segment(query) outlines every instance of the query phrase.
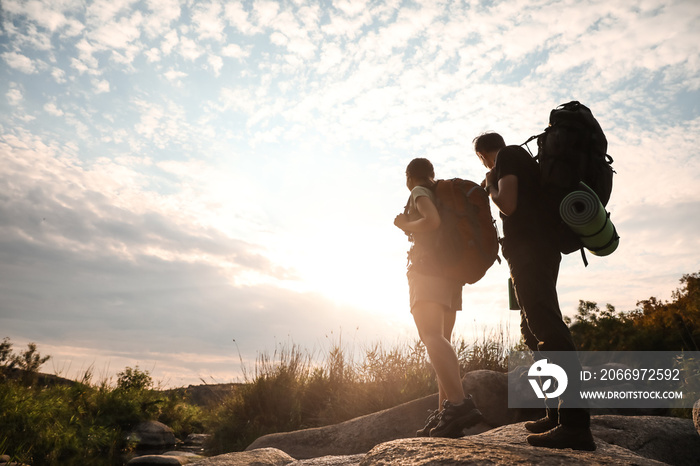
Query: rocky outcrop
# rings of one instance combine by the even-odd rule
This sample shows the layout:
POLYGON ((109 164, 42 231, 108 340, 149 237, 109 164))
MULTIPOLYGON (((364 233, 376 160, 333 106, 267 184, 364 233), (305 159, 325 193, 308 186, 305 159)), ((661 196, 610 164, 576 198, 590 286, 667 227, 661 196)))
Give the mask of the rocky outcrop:
POLYGON ((598 446, 595 452, 560 451, 530 447, 525 440, 527 434, 522 421, 539 417, 542 410, 519 410, 507 408, 507 375, 490 371, 475 371, 467 374, 463 381, 465 391, 471 393, 477 405, 484 414, 484 422, 464 431, 465 437, 460 440, 415 438, 415 430, 424 422, 427 412, 437 406, 437 395, 430 396, 389 409, 331 426, 262 436, 250 445, 246 451, 251 452, 261 448, 281 450, 296 460, 293 465, 303 465, 310 461, 341 461, 345 464, 479 464, 488 463, 499 464, 526 463, 561 464, 569 462, 577 464, 648 464, 695 465, 700 455, 700 439, 692 420, 660 416, 639 415, 631 416, 640 412, 621 410, 628 415, 606 414, 615 410, 606 410, 604 415, 593 415, 592 430, 598 446))
POLYGON ((558 450, 531 447, 526 440, 527 433, 522 422, 500 427, 458 439, 428 438, 403 438, 381 443, 364 454, 332 456, 310 459, 299 459, 276 448, 266 448, 218 456, 194 464, 201 466, 236 466, 244 464, 306 466, 359 466, 390 465, 394 466, 445 465, 473 465, 490 464, 501 465, 524 464, 560 465, 565 464, 588 465, 608 465, 631 464, 643 466, 650 465, 696 465, 700 454, 700 436, 696 435, 692 420, 652 416, 633 417, 612 415, 593 416, 592 429, 597 447, 595 452, 574 451, 570 449, 558 450))
POLYGON ((204 457, 205 450, 204 446, 210 435, 204 434, 190 434, 184 442, 180 442, 175 436, 171 428, 159 422, 149 421, 138 425, 127 437, 133 444, 134 450, 127 455, 124 460, 128 466, 137 465, 143 466, 174 465, 185 465, 199 460, 204 457), (178 451, 163 451, 177 445, 178 451))
POLYGON ((404 404, 399 407, 364 416, 334 425, 291 432, 266 435, 255 440, 246 450, 252 450, 268 447, 273 447, 281 450, 298 459, 314 458, 326 456, 351 455, 366 452, 379 443, 401 438, 414 437, 416 426, 422 426, 428 411, 437 407, 437 394, 404 404))
POLYGON ((695 427, 699 435, 700 435, 700 400, 698 400, 694 405, 693 409, 692 410, 692 415, 695 427))
POLYGON ((639 456, 628 450, 598 440, 596 452, 583 452, 571 450, 558 450, 530 447, 526 441, 527 432, 521 423, 501 427, 479 435, 457 439, 424 438, 405 439, 389 442, 378 446, 371 450, 360 463, 361 466, 378 465, 406 466, 413 465, 475 465, 490 464, 501 465, 524 464, 551 465, 573 464, 580 465, 609 465, 632 464, 643 466, 660 465, 665 463, 639 456))
POLYGON ((675 465, 691 465, 700 463, 700 437, 695 433, 693 424, 689 419, 655 416, 632 416, 606 415, 593 417, 592 430, 594 437, 612 445, 617 445, 642 456, 675 465))
POLYGON ((132 466, 136 465, 141 466, 177 466, 186 465, 201 460, 201 456, 185 452, 174 451, 156 455, 148 455, 138 456, 130 460, 125 464, 128 466, 132 466))
MULTIPOLYGON (((270 447, 281 449, 297 459, 315 458, 325 456, 350 455, 367 452, 376 445, 396 439, 414 437, 417 429, 422 427, 429 411, 434 410, 438 404, 438 398, 435 394, 382 411, 357 418, 334 425, 291 432, 266 435, 254 441, 246 450, 270 447)), ((464 431, 466 436, 484 432, 494 427, 539 417, 543 414, 543 410, 507 409, 507 374, 486 370, 470 371, 462 380, 466 392, 471 394, 476 404, 484 415, 484 422, 464 431)))
POLYGON ((138 424, 128 436, 128 441, 134 443, 137 449, 142 450, 162 450, 171 448, 176 445, 177 440, 172 429, 164 424, 157 421, 147 421, 138 424))
POLYGON ((257 450, 224 454, 209 458, 201 462, 193 463, 195 465, 218 466, 247 466, 251 465, 266 466, 283 466, 291 463, 295 461, 293 457, 278 449, 270 448, 255 449, 257 450))
POLYGON ((465 391, 471 394, 484 415, 484 422, 464 431, 464 437, 459 439, 415 438, 415 430, 422 425, 428 412, 437 406, 437 394, 331 426, 263 436, 251 444, 245 452, 231 453, 201 460, 193 464, 203 466, 274 465, 309 466, 430 465, 508 464, 659 465, 696 465, 700 457, 699 400, 693 411, 694 420, 661 416, 639 415, 645 411, 617 410, 627 415, 607 414, 616 410, 606 410, 592 417, 592 430, 598 449, 593 452, 536 448, 527 444, 523 421, 541 416, 542 410, 520 410, 507 408, 507 375, 490 371, 475 371, 467 374, 463 381, 465 391))

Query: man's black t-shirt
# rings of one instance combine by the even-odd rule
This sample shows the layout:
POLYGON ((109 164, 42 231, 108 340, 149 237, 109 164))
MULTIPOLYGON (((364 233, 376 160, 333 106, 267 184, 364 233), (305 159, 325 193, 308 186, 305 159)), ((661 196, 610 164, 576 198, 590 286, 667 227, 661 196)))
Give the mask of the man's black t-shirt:
POLYGON ((506 257, 516 254, 525 254, 534 248, 555 246, 555 239, 552 234, 551 223, 546 221, 541 196, 539 168, 536 161, 521 146, 507 146, 499 151, 493 170, 498 180, 508 175, 515 175, 518 180, 517 206, 515 212, 509 216, 502 215, 504 240, 503 251, 506 257))

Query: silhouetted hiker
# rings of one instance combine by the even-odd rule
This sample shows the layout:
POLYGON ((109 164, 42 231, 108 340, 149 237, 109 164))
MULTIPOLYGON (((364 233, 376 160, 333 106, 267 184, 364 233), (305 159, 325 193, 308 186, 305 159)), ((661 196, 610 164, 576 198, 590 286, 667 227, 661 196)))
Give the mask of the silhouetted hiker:
POLYGON ((434 253, 434 237, 441 221, 435 202, 435 193, 431 190, 436 184, 433 166, 428 159, 418 158, 411 161, 406 170, 406 184, 411 193, 407 212, 396 217, 393 223, 411 237, 413 244, 409 252, 408 278, 411 310, 420 338, 426 348, 437 377, 439 389, 439 406, 427 419, 425 427, 417 432, 417 436, 448 437, 460 437, 463 429, 477 423, 482 417, 470 396, 464 393, 457 356, 450 340, 456 317, 456 312, 462 305, 462 285, 440 276, 440 268, 434 253))
MULTIPOLYGON (((549 361, 571 370, 578 375, 581 368, 571 334, 563 319, 559 305, 556 287, 561 256, 549 222, 542 208, 539 167, 532 157, 521 146, 507 146, 498 133, 485 133, 474 139, 474 150, 488 170, 484 187, 499 210, 503 225, 502 252, 508 263, 521 313, 521 331, 527 346, 533 353, 536 359, 541 358, 539 351, 565 352, 558 361, 549 361)), ((554 448, 571 448, 581 450, 595 450, 596 446, 590 430, 590 414, 588 408, 572 408, 571 394, 577 395, 580 381, 570 380, 569 387, 558 400, 547 399, 545 418, 526 423, 525 428, 534 433, 526 438, 531 445, 554 448)))

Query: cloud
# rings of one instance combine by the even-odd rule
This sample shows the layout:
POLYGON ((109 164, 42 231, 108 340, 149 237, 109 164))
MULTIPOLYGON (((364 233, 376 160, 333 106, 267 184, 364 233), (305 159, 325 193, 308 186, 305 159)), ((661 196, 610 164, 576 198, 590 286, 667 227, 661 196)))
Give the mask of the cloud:
POLYGON ((8 0, 3 2, 3 9, 13 15, 22 16, 26 17, 29 21, 36 22, 40 27, 45 28, 52 32, 54 32, 68 25, 75 28, 75 25, 65 14, 76 10, 82 3, 70 1, 59 2, 24 1, 18 0, 8 0))
POLYGON ((182 87, 183 85, 181 79, 187 76, 187 73, 181 71, 173 70, 167 70, 163 75, 166 79, 178 87, 182 87))
POLYGON ((220 56, 216 55, 209 55, 207 58, 207 62, 213 71, 215 76, 219 76, 224 65, 223 60, 220 56))
POLYGON ((38 68, 36 64, 33 60, 26 56, 20 53, 16 52, 5 52, 0 55, 5 62, 12 68, 16 69, 26 74, 33 74, 37 72, 38 68))
POLYGON ((345 15, 352 17, 356 16, 368 9, 368 2, 365 0, 341 0, 334 3, 334 7, 340 11, 345 15))
POLYGON ((64 253, 86 258, 95 254, 123 261, 157 260, 199 263, 238 268, 249 268, 276 274, 269 261, 260 255, 255 245, 230 238, 210 228, 187 227, 190 211, 177 206, 181 200, 164 197, 143 190, 142 186, 150 179, 130 167, 107 160, 101 160, 88 170, 61 157, 54 158, 55 150, 40 143, 26 142, 6 134, 1 153, 6 169, 3 177, 14 179, 12 192, 7 192, 2 207, 7 241, 32 239, 45 250, 55 249, 64 253), (27 166, 34 166, 33 176, 27 176, 27 166))
POLYGON ((89 32, 88 37, 97 47, 103 50, 124 49, 128 48, 130 44, 139 38, 141 34, 141 25, 143 18, 140 12, 136 12, 131 17, 100 23, 93 29, 89 32))
MULTIPOLYGON (((138 117, 138 121, 133 128, 135 133, 131 143, 136 147, 145 148, 151 146, 159 148, 164 148, 191 144, 196 146, 206 135, 197 130, 196 124, 191 124, 188 120, 187 111, 181 104, 171 100, 161 103, 154 102, 142 99, 135 99, 132 103, 138 117)), ((187 75, 175 70, 169 70, 163 75, 178 88, 184 85, 182 81, 187 75)))
POLYGON ((204 48, 200 46, 198 42, 185 36, 180 36, 179 40, 179 44, 178 50, 181 56, 186 59, 191 61, 195 60, 204 54, 204 48))
POLYGON ((148 10, 150 14, 145 15, 143 24, 146 35, 153 38, 167 34, 171 30, 170 25, 179 18, 181 14, 181 9, 179 0, 147 0, 148 10))
MULTIPOLYGON (((227 358, 234 338, 248 361, 258 352, 290 337, 308 343, 322 339, 323 332, 361 327, 372 336, 379 323, 364 311, 340 306, 317 294, 297 292, 269 283, 237 285, 230 279, 251 270, 284 281, 291 276, 261 253, 262 247, 224 235, 221 231, 192 222, 180 199, 164 197, 142 190, 148 177, 134 170, 148 164, 148 160, 130 158, 120 162, 101 160, 88 168, 61 152, 63 148, 24 136, 3 135, 0 153, 4 168, 0 181, 7 189, 0 193, 1 273, 10 278, 1 284, 3 330, 54 348, 53 354, 63 360, 72 354, 72 363, 88 365, 99 356, 100 363, 110 360, 160 360, 167 366, 170 353, 177 352, 192 355, 185 371, 208 371, 207 359, 227 358), (74 348, 100 348, 88 353, 74 348), (73 350, 62 345, 68 341, 73 350)), ((170 173, 189 173, 189 181, 199 177, 215 183, 220 182, 210 173, 197 173, 196 165, 166 167, 170 173)), ((215 373, 231 377, 239 368, 232 365, 215 373)))
POLYGON ((108 81, 104 79, 100 80, 94 80, 93 83, 95 89, 95 93, 97 94, 106 93, 110 91, 110 85, 109 81, 108 81))
POLYGON ((24 97, 22 92, 15 84, 11 84, 6 94, 6 98, 9 104, 13 106, 19 105, 22 101, 24 97))
POLYGON ((57 107, 55 103, 50 102, 44 105, 44 110, 51 115, 60 117, 64 115, 64 112, 57 107))
POLYGON ((51 75, 56 83, 61 84, 65 83, 66 81, 66 73, 63 69, 57 68, 53 68, 51 72, 51 75))
POLYGON ((109 23, 122 13, 126 12, 133 2, 130 0, 96 0, 87 5, 86 12, 86 19, 89 24, 102 24, 109 23))
POLYGON ((169 55, 179 42, 179 37, 176 30, 171 30, 165 35, 161 45, 161 49, 164 55, 169 55))
POLYGON ((240 45, 236 44, 229 44, 223 47, 221 51, 221 55, 232 58, 236 58, 240 59, 248 57, 251 51, 243 49, 240 45))
POLYGON ((160 61, 161 57, 161 53, 159 49, 156 48, 152 48, 144 52, 144 54, 149 62, 151 63, 160 61))
POLYGON ((540 74, 561 73, 588 63, 586 79, 593 80, 605 85, 628 79, 636 72, 663 70, 667 66, 673 67, 685 62, 694 55, 688 48, 693 41, 684 40, 696 34, 691 23, 698 18, 698 13, 687 10, 688 3, 681 2, 673 6, 661 7, 647 5, 648 9, 637 10, 616 4, 604 4, 576 7, 576 22, 570 21, 565 30, 558 30, 555 24, 550 38, 545 38, 539 43, 550 44, 548 61, 537 69, 540 74))
POLYGON ((253 17, 261 27, 269 27, 271 26, 279 11, 280 7, 279 3, 268 0, 255 0, 253 4, 253 17))
POLYGON ((224 23, 222 17, 222 8, 220 3, 216 2, 199 3, 195 7, 192 14, 192 23, 194 24, 200 40, 206 40, 210 39, 219 42, 224 39, 224 23))
POLYGON ((224 8, 224 16, 231 25, 243 34, 250 35, 260 32, 260 28, 252 24, 249 20, 250 16, 243 6, 240 2, 235 1, 233 2, 228 2, 224 8))
POLYGON ((92 74, 99 74, 99 61, 93 56, 99 49, 86 39, 82 38, 74 45, 78 51, 78 58, 71 58, 74 68, 81 70, 88 71, 92 74))

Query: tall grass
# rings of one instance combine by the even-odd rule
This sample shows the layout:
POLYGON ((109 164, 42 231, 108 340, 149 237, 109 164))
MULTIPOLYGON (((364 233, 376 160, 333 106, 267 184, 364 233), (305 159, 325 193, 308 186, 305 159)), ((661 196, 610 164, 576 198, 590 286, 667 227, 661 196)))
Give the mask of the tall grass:
MULTIPOLYGON (((425 348, 421 343, 399 344, 387 348, 380 342, 361 348, 360 356, 356 358, 354 348, 346 348, 339 342, 332 345, 319 363, 314 354, 295 345, 277 347, 272 355, 265 353, 258 357, 250 377, 245 369, 246 382, 212 411, 206 421, 206 430, 212 434, 211 448, 213 453, 242 450, 258 437, 271 433, 289 431, 332 424, 391 407, 437 392, 437 382, 425 348)), ((480 368, 507 372, 507 355, 512 346, 507 340, 506 331, 482 336, 480 341, 469 343, 462 339, 455 343, 462 373, 480 368)))

